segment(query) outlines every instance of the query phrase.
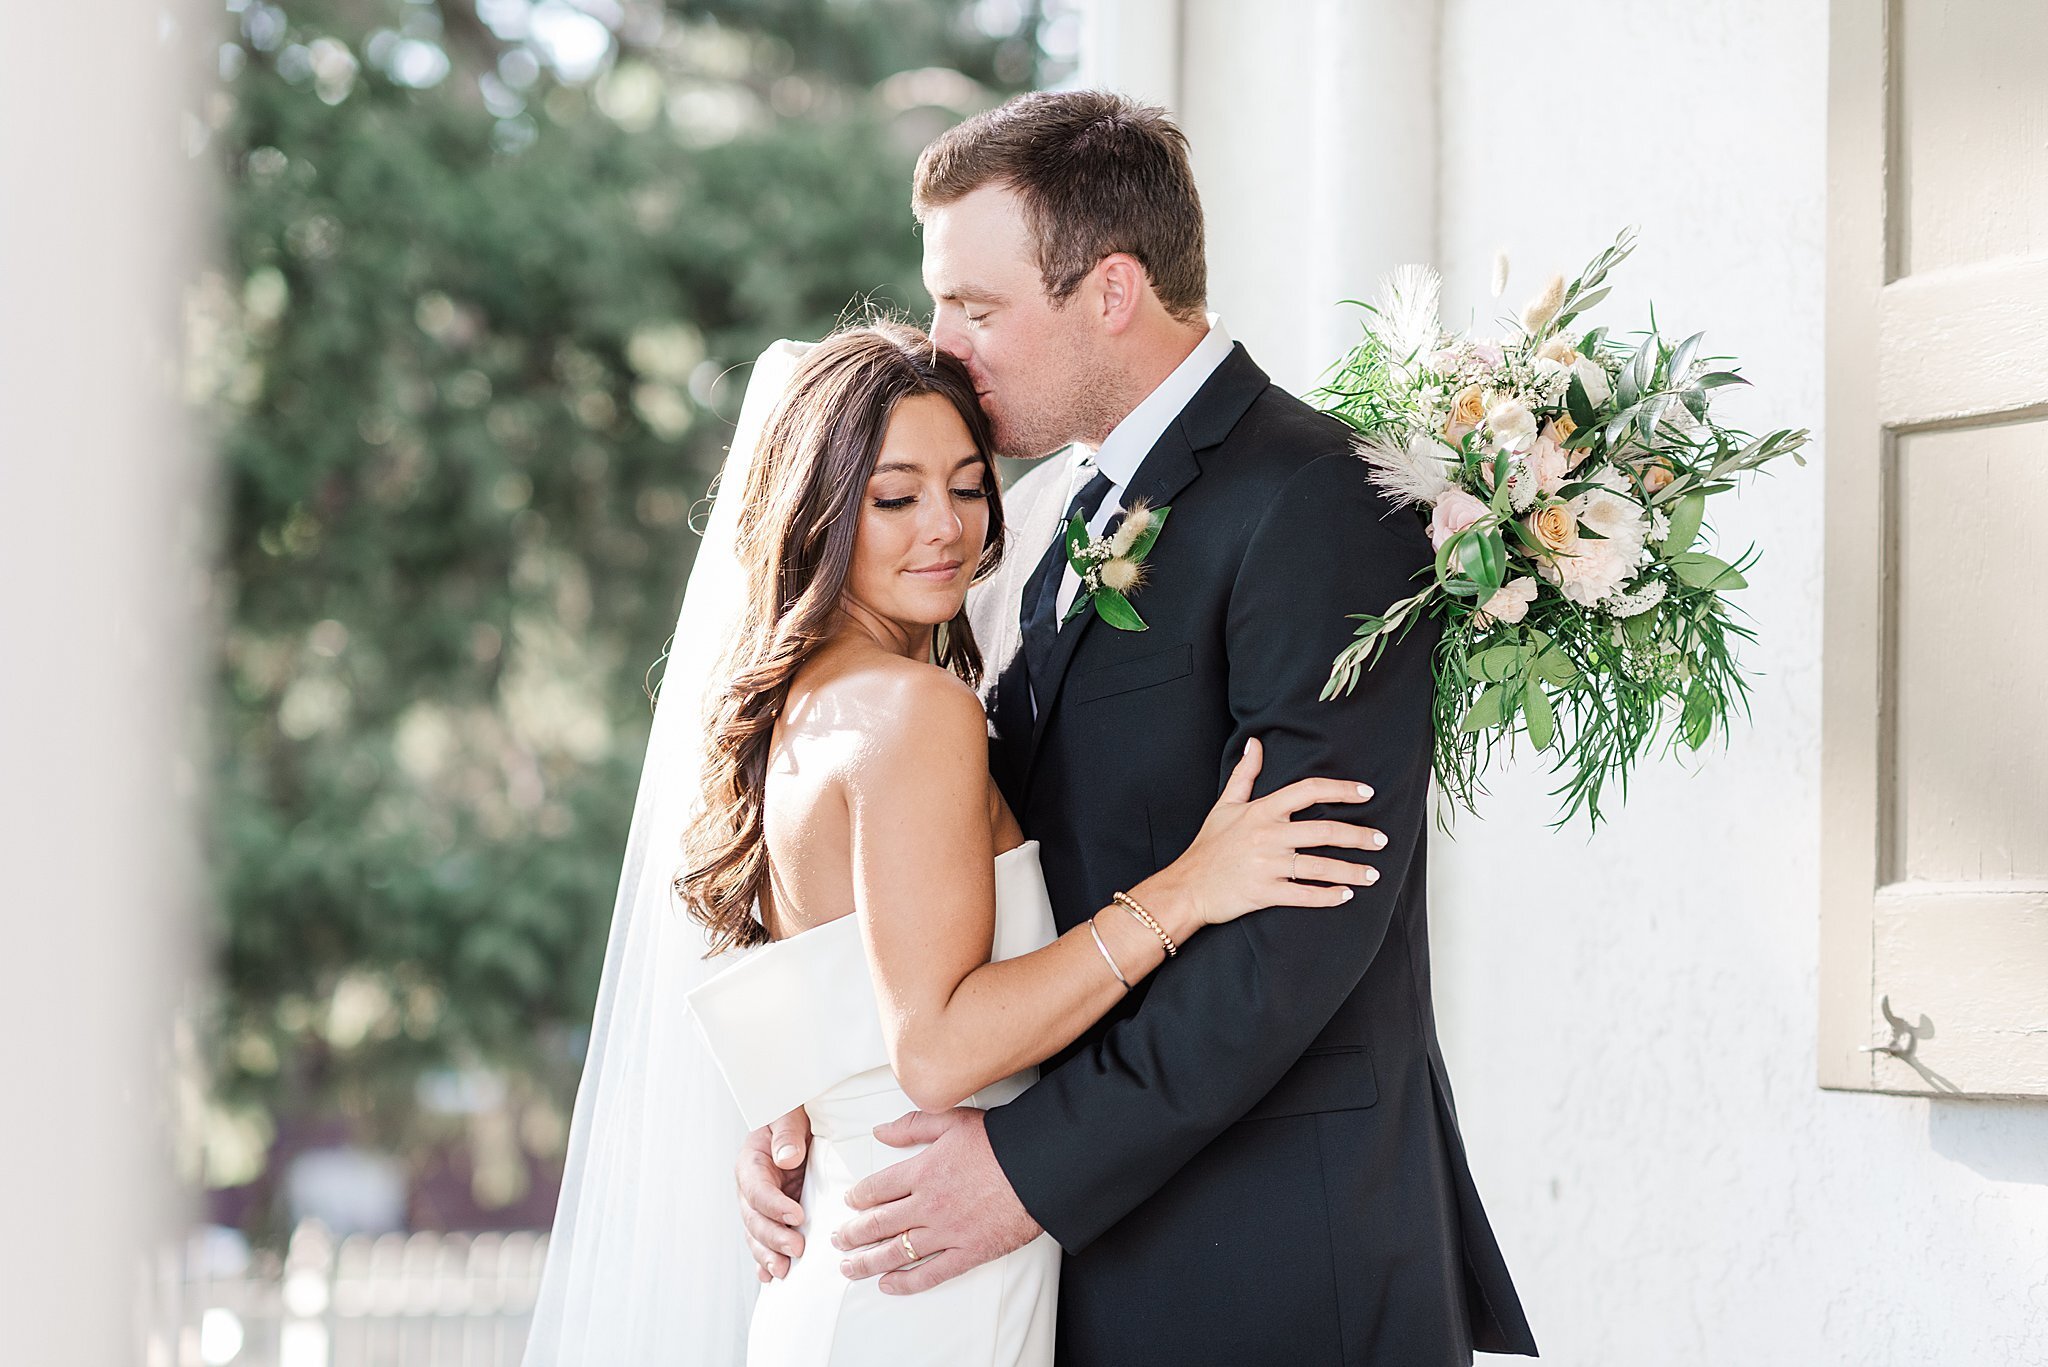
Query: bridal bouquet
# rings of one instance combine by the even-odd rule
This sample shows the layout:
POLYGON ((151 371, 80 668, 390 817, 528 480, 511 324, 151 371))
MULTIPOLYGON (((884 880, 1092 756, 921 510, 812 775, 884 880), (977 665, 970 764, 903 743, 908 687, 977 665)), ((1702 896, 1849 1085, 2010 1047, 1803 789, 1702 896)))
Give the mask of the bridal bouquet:
MULTIPOLYGON (((1596 827, 1606 782, 1625 788, 1631 766, 1660 739, 1698 750, 1748 696, 1732 647, 1753 634, 1735 622, 1725 595, 1745 587, 1754 547, 1731 563, 1700 547, 1708 499, 1783 454, 1802 464, 1806 430, 1780 430, 1753 438, 1716 420, 1715 391, 1748 382, 1700 351, 1701 333, 1670 343, 1652 325, 1626 342, 1579 321, 1609 293, 1603 282, 1635 245, 1626 231, 1568 284, 1555 276, 1497 339, 1447 332, 1438 319, 1440 279, 1425 267, 1407 267, 1389 277, 1367 315, 1363 336, 1316 397, 1355 428, 1375 485, 1425 516, 1436 555, 1431 581, 1411 596, 1358 615, 1354 640, 1335 658, 1323 698, 1348 693, 1383 649, 1428 611, 1446 617, 1435 659, 1435 770, 1443 793, 1471 811, 1495 746, 1523 734, 1564 773, 1562 824, 1582 807, 1596 827)), ((1496 264, 1494 294, 1505 285, 1505 260, 1496 264)))

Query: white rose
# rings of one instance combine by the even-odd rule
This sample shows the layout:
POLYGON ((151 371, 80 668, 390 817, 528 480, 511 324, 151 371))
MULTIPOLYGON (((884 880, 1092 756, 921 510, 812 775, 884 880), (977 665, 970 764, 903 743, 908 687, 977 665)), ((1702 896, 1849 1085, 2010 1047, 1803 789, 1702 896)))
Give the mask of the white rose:
POLYGON ((1612 392, 1606 372, 1595 360, 1583 356, 1571 366, 1573 373, 1577 375, 1590 403, 1596 408, 1608 402, 1612 392))
POLYGON ((1511 451, 1522 451, 1535 440, 1538 428, 1534 415, 1525 403, 1513 398, 1499 399, 1489 406, 1485 415, 1485 426, 1496 446, 1511 451))

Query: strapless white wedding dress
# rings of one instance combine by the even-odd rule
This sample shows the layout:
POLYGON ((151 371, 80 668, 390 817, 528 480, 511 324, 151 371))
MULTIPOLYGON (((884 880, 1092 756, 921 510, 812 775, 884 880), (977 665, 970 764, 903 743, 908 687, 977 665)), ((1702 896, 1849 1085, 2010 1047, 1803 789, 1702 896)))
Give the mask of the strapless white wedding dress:
MULTIPOLYGON (((787 1276, 762 1288, 751 1320, 747 1367, 1051 1367, 1060 1248, 1049 1235, 928 1291, 908 1296, 883 1296, 877 1279, 848 1281, 829 1236, 851 1214, 844 1197, 858 1181, 921 1150, 893 1148, 872 1137, 872 1128, 916 1109, 889 1068, 875 992, 856 915, 745 952, 738 962, 689 994, 691 1012, 750 1126, 757 1127, 803 1104, 814 1135, 802 1195, 805 1249, 787 1276)), ((1018 956, 1049 944, 1057 935, 1034 841, 997 855, 993 961, 1018 956)), ((1037 1079, 1035 1067, 996 1082, 962 1103, 984 1108, 1010 1100, 1037 1079)))

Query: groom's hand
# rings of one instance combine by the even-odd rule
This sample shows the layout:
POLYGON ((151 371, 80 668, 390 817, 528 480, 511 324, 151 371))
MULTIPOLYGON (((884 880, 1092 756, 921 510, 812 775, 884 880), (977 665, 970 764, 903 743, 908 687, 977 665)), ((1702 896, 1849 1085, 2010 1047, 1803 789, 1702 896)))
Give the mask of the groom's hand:
POLYGON ((928 1142, 928 1150, 865 1178, 848 1193, 848 1204, 861 1213, 834 1232, 833 1247, 850 1252, 840 1267, 845 1276, 858 1280, 882 1274, 880 1289, 888 1294, 911 1294, 931 1288, 1027 1244, 1043 1230, 1018 1200, 986 1140, 983 1111, 971 1107, 939 1113, 914 1112, 875 1129, 875 1137, 896 1148, 928 1142), (903 1271, 909 1259, 900 1236, 906 1232, 922 1262, 903 1271))
POLYGON ((801 1254, 805 1239, 796 1227, 804 1220, 800 1201, 810 1136, 808 1113, 800 1107, 748 1135, 734 1169, 747 1241, 756 1264, 758 1281, 764 1282, 787 1275, 792 1259, 801 1254))

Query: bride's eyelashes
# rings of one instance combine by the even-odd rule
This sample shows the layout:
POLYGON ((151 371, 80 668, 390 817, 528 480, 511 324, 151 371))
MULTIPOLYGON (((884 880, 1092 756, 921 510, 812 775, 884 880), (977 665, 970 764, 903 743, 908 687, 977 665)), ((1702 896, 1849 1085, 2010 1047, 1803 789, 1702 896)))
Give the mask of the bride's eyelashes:
MULTIPOLYGON (((916 500, 915 494, 896 498, 877 499, 873 501, 873 507, 884 510, 898 510, 911 506, 916 500)), ((990 494, 986 488, 977 486, 973 488, 956 488, 951 491, 956 497, 974 500, 986 500, 990 494)))

